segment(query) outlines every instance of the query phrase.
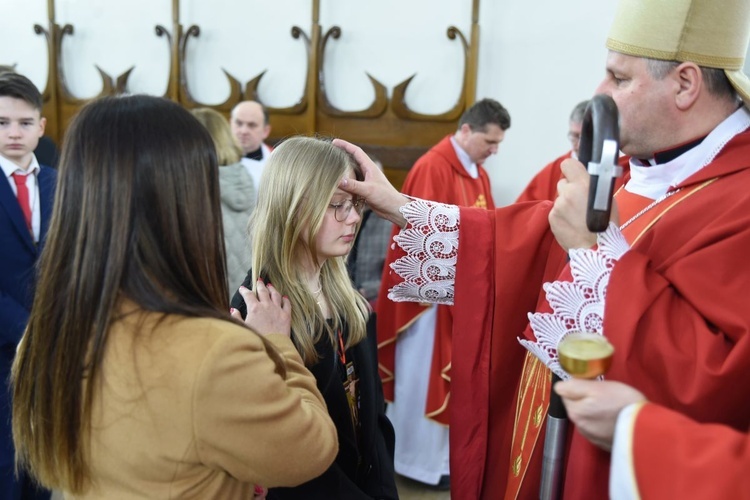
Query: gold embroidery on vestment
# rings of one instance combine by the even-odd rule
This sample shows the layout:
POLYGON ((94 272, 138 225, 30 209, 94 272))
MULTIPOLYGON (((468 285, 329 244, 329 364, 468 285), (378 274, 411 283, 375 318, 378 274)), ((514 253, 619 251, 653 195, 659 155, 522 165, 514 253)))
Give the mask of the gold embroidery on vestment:
POLYGON ((531 455, 541 432, 540 427, 544 420, 546 408, 548 404, 549 390, 548 386, 551 374, 544 364, 531 354, 527 352, 519 386, 519 393, 516 403, 516 412, 513 430, 510 471, 514 479, 508 486, 510 498, 515 498, 528 468, 531 455))
POLYGON ((541 423, 544 409, 542 405, 539 405, 534 413, 533 420, 534 425, 535 427, 539 427, 541 423))
POLYGON ((719 177, 715 177, 704 182, 693 189, 684 193, 682 196, 677 197, 671 204, 667 206, 660 212, 649 222, 633 240, 630 244, 634 245, 654 224, 670 210, 686 199, 719 179, 719 177))
POLYGON ((487 201, 484 195, 485 194, 479 194, 476 201, 475 200, 474 206, 480 208, 487 208, 487 201))
POLYGON ((512 465, 512 469, 513 475, 517 477, 519 475, 521 468, 522 460, 522 456, 520 455, 513 461, 512 465))

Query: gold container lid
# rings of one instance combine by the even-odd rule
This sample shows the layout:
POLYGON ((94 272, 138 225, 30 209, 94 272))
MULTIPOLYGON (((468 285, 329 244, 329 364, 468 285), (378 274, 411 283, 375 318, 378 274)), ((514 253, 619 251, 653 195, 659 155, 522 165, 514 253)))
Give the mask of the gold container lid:
POLYGON ((576 332, 567 334, 557 346, 558 358, 561 366, 567 373, 576 378, 593 379, 607 372, 611 364, 614 352, 614 348, 604 336, 593 333, 576 332))

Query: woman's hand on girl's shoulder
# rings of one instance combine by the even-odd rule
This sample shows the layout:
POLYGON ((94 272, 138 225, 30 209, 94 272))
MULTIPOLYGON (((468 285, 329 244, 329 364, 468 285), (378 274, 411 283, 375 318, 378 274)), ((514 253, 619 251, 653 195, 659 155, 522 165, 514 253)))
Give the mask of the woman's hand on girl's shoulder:
MULTIPOLYGON (((244 323, 260 335, 281 334, 291 337, 291 304, 288 297, 284 297, 275 289, 271 283, 267 285, 259 278, 253 291, 243 286, 238 289, 245 302, 247 309, 247 313, 244 323)), ((233 318, 243 321, 240 312, 233 308, 230 312, 233 318)))

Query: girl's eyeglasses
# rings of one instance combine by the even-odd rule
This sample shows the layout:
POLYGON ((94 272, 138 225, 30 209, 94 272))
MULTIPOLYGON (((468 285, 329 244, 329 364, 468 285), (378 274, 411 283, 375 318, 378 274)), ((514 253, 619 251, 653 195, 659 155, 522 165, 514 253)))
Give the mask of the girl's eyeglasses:
POLYGON ((349 199, 339 203, 333 203, 329 204, 329 208, 333 209, 335 218, 339 222, 343 222, 347 219, 353 207, 360 216, 364 208, 365 203, 363 199, 358 198, 353 200, 349 199))

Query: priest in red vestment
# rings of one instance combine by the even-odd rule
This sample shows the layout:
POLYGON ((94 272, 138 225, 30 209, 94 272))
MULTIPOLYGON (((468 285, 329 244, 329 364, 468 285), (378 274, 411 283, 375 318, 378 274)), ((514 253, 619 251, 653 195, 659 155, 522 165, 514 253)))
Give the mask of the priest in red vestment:
MULTIPOLYGON (((742 71, 750 34, 750 0, 621 0, 607 43, 606 75, 596 92, 611 95, 619 108, 621 151, 630 156, 630 177, 616 195, 615 223, 597 238, 585 228, 588 176, 583 165, 572 159, 562 164, 564 178, 559 184, 556 202, 522 203, 488 212, 419 200, 409 201, 390 187, 358 148, 336 141, 356 156, 368 172, 363 183, 342 181, 342 188, 365 198, 374 209, 403 228, 397 240, 405 255, 392 266, 404 280, 390 291, 394 300, 421 300, 454 305, 454 327, 451 379, 451 490, 453 499, 538 498, 545 419, 550 393, 550 369, 560 374, 555 343, 574 327, 605 334, 616 350, 607 378, 637 387, 648 400, 702 423, 718 423, 746 432, 750 414, 745 391, 750 378, 750 310, 746 303, 750 264, 746 256, 750 241, 750 81, 742 71), (518 350, 518 336, 529 353, 518 350)), ((611 457, 574 431, 568 446, 562 498, 606 498, 611 457)))
MULTIPOLYGON (((377 309, 377 328, 380 369, 386 400, 390 402, 388 415, 400 437, 395 449, 395 469, 400 474, 428 484, 438 484, 442 477, 449 475, 448 436, 448 414, 450 387, 452 312, 449 306, 437 306, 381 300, 377 309)), ((456 132, 444 138, 418 159, 407 175, 402 190, 403 194, 463 206, 476 207, 491 210, 495 208, 488 175, 481 163, 496 152, 510 124, 509 112, 494 99, 482 99, 466 110, 460 118, 456 132)), ((398 276, 391 273, 389 265, 401 254, 392 248, 387 255, 381 287, 382 297, 397 281, 398 276)))
POLYGON ((545 200, 554 201, 557 196, 557 184, 562 177, 561 166, 562 162, 574 156, 572 150, 559 156, 549 163, 544 166, 532 179, 517 198, 516 202, 545 200))
MULTIPOLYGON (((541 169, 532 179, 515 201, 519 202, 545 200, 554 201, 557 196, 557 185, 562 177, 561 164, 569 158, 577 158, 584 113, 589 101, 585 100, 577 104, 573 109, 569 118, 567 139, 571 142, 571 150, 558 157, 541 169)), ((615 190, 619 189, 623 184, 629 170, 629 157, 621 156, 618 161, 619 166, 623 168, 624 175, 616 179, 615 190)), ((434 198, 425 197, 429 200, 434 198)))
POLYGON ((571 144, 571 150, 558 157, 541 169, 532 179, 516 200, 516 202, 544 200, 554 201, 557 196, 557 184, 562 176, 560 167, 563 161, 572 157, 577 158, 584 114, 587 105, 589 101, 585 100, 577 104, 573 109, 569 117, 567 137, 571 144))
POLYGON ((596 382, 581 380, 572 380, 556 384, 555 389, 563 398, 571 420, 575 422, 578 430, 593 443, 612 454, 609 494, 613 500, 678 498, 686 500, 714 498, 750 498, 750 435, 746 430, 738 431, 726 425, 699 423, 677 412, 646 401, 644 395, 635 389, 617 382, 596 382))

